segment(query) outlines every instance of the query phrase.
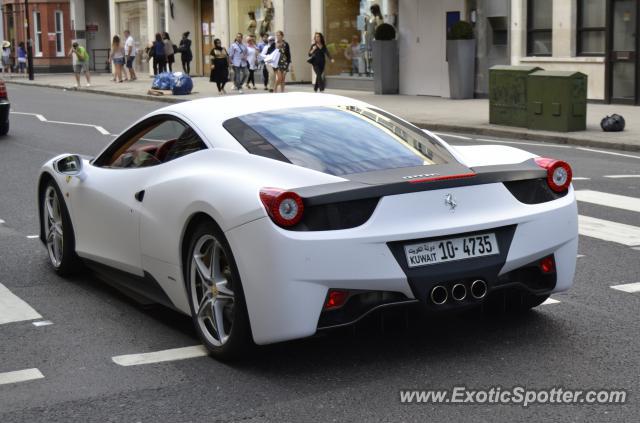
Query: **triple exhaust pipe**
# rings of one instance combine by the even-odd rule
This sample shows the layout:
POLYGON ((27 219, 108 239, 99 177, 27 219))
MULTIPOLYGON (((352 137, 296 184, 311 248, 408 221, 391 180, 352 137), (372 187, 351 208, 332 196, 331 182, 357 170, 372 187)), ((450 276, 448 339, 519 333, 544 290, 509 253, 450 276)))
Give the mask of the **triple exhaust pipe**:
MULTIPOLYGON (((431 290, 430 297, 432 302, 437 305, 441 305, 446 303, 449 297, 449 292, 445 286, 441 285, 437 285, 431 290)), ((469 293, 473 299, 479 300, 485 297, 487 293, 487 285, 485 281, 479 279, 474 281, 470 284, 469 293)), ((450 293, 451 298, 457 302, 460 302, 466 299, 468 294, 466 285, 461 283, 457 283, 452 286, 450 293)))

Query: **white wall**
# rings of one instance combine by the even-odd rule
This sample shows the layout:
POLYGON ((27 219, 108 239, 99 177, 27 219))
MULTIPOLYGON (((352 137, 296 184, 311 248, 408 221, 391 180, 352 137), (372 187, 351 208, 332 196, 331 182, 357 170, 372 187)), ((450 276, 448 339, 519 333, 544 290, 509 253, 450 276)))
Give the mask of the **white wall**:
POLYGON ((449 96, 448 66, 446 60, 446 11, 460 11, 461 19, 465 19, 465 0, 457 0, 427 1, 422 0, 399 0, 399 32, 400 68, 400 94, 417 95, 449 96))

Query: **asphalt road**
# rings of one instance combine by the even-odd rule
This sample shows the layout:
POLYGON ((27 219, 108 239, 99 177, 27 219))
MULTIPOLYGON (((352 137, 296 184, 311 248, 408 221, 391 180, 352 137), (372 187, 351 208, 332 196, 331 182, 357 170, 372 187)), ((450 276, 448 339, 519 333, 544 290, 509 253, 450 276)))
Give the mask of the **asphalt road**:
MULTIPOLYGON (((611 241, 581 235, 575 285, 569 292, 552 296, 559 302, 544 305, 522 317, 484 317, 477 314, 413 320, 406 325, 400 320, 372 318, 357 328, 262 348, 246 360, 229 366, 206 357, 127 367, 114 364, 112 356, 150 352, 199 344, 189 318, 158 306, 140 306, 87 273, 73 279, 58 278, 49 268, 45 250, 38 239, 28 238, 38 230, 35 196, 37 171, 42 163, 55 154, 66 152, 94 155, 114 138, 102 132, 117 134, 132 121, 163 104, 39 88, 9 86, 13 111, 36 115, 12 114, 10 135, 0 140, 0 220, 0 284, 43 317, 0 324, 0 382, 3 373, 35 368, 45 377, 23 382, 0 384, 0 422, 81 421, 113 422, 266 421, 525 421, 636 421, 640 411, 640 294, 614 290, 610 286, 640 282, 640 249, 624 244, 624 238, 611 241), (401 404, 400 389, 451 389, 456 385, 474 389, 521 386, 531 390, 559 386, 582 390, 606 388, 627 390, 626 405, 521 405, 401 404), (46 122, 42 120, 93 125, 103 128, 46 122), (51 321, 50 325, 34 326, 39 321, 51 321)), ((604 176, 640 174, 640 155, 584 150, 573 147, 520 143, 512 146, 570 161, 579 180, 574 183, 576 189, 595 191, 596 203, 580 201, 580 215, 605 220, 604 231, 624 223, 630 234, 640 230, 640 210, 636 210, 640 191, 640 178, 612 178, 604 176)), ((488 143, 444 135, 453 144, 488 143)), ((0 308, 6 291, 0 290, 0 308)), ((510 145, 510 140, 495 140, 510 145)))

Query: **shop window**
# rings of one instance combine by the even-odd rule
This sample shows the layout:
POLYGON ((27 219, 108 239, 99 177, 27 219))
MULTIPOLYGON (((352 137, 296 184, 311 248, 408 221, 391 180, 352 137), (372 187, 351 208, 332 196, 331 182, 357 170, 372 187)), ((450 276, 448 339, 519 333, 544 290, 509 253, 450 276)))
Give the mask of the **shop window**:
POLYGON ((577 45, 577 54, 581 56, 603 56, 605 52, 606 16, 606 0, 578 0, 578 7, 577 45))
POLYGON ((273 2, 270 0, 237 0, 233 2, 229 2, 230 40, 232 43, 237 33, 242 33, 245 37, 250 35, 256 37, 258 43, 260 34, 274 34, 277 29, 273 27, 274 11, 273 2))
POLYGON ((34 11, 33 15, 34 29, 34 45, 35 49, 34 53, 36 57, 43 57, 42 44, 42 25, 40 12, 34 11))
POLYGON ((527 19, 527 56, 552 56, 552 20, 553 8, 552 6, 553 0, 528 0, 527 19))
POLYGON ((64 45, 63 18, 63 12, 58 10, 59 11, 55 11, 55 30, 56 52, 56 56, 65 56, 64 45))

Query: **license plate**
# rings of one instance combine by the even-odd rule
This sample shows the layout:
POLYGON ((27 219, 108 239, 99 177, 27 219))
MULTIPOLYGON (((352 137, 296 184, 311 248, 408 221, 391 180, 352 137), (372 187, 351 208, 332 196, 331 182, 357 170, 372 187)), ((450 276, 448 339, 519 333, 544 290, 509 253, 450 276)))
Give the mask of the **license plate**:
POLYGON ((494 232, 486 234, 474 235, 440 240, 408 245, 404 246, 409 268, 411 268, 441 263, 472 258, 499 254, 499 249, 494 232))

